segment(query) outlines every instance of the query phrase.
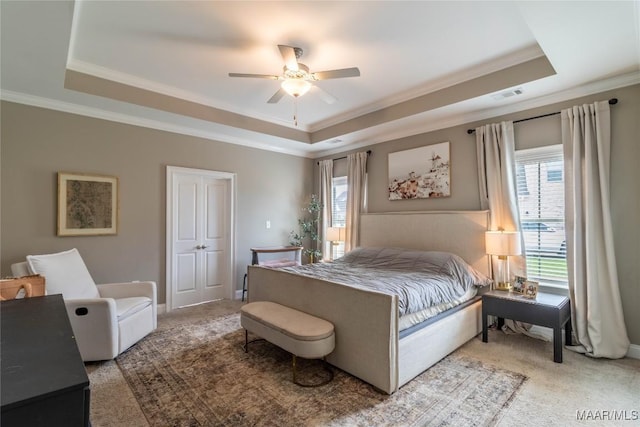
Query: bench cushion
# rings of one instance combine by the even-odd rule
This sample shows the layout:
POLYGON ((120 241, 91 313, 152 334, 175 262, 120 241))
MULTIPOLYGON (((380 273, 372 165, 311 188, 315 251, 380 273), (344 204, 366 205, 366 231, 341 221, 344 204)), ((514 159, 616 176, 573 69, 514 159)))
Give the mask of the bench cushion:
POLYGON ((333 325, 327 321, 285 306, 270 302, 261 301, 246 304, 241 309, 241 325, 247 330, 297 356, 305 358, 321 358, 332 352, 335 347, 335 337, 333 325))
POLYGON ((331 336, 334 332, 333 324, 327 321, 297 310, 271 302, 262 301, 260 302, 249 303, 241 307, 242 314, 257 322, 265 324, 282 333, 295 339, 305 341, 314 341, 323 339, 331 336))

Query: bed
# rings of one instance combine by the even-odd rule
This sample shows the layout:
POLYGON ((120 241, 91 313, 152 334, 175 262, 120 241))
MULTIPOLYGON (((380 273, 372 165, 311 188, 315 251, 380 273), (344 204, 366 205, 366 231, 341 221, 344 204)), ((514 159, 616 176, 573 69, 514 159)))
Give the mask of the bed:
MULTIPOLYGON (((396 294, 360 286, 349 286, 329 280, 288 271, 250 265, 248 275, 248 301, 270 301, 294 308, 330 321, 334 324, 336 333, 336 349, 326 358, 330 363, 372 385, 383 392, 391 394, 454 350, 481 332, 481 300, 477 297, 429 319, 425 322, 400 331, 400 297, 396 294)), ((484 236, 488 223, 488 211, 440 211, 422 212, 366 214, 361 217, 360 248, 402 248, 410 250, 449 252, 458 256, 480 273, 489 276, 489 260, 484 249, 484 236)))

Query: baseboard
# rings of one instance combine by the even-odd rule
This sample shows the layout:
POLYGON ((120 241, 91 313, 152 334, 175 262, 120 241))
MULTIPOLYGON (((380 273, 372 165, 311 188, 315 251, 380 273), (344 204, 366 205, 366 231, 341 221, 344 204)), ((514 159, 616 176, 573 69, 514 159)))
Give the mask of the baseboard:
POLYGON ((158 315, 166 313, 166 304, 157 304, 157 313, 158 315))
MULTIPOLYGON (((533 333, 538 334, 551 341, 553 340, 553 329, 534 325, 529 331, 533 333)), ((635 344, 631 344, 627 353, 625 357, 636 359, 640 359, 640 345, 635 344)), ((562 342, 565 343, 564 336, 564 328, 562 331, 563 335, 562 342)))
POLYGON ((242 290, 236 290, 235 293, 235 300, 241 300, 243 295, 242 296, 243 292, 242 290))
POLYGON ((626 356, 627 357, 635 359, 640 359, 640 345, 635 344, 631 344, 626 356))

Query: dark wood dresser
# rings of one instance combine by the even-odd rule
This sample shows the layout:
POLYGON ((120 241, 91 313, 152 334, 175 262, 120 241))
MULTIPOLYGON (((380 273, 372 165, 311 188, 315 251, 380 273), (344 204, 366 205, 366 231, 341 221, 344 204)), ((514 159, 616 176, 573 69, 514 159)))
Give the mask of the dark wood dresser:
POLYGON ((90 390, 88 377, 78 349, 61 294, 0 302, 1 329, 0 333, 1 345, 1 409, 0 420, 2 427, 21 426, 89 426, 90 390))

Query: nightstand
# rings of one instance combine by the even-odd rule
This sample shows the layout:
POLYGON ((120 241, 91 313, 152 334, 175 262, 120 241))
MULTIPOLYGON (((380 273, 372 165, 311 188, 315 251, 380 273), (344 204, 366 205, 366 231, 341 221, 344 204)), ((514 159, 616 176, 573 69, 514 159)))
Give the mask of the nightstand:
POLYGON ((535 299, 528 299, 518 293, 493 290, 483 294, 482 303, 482 342, 488 342, 488 327, 487 316, 493 315, 498 317, 498 326, 501 327, 505 318, 541 326, 553 328, 554 356, 554 362, 562 364, 562 328, 565 327, 565 341, 567 345, 571 345, 571 313, 569 297, 540 292, 535 299))

